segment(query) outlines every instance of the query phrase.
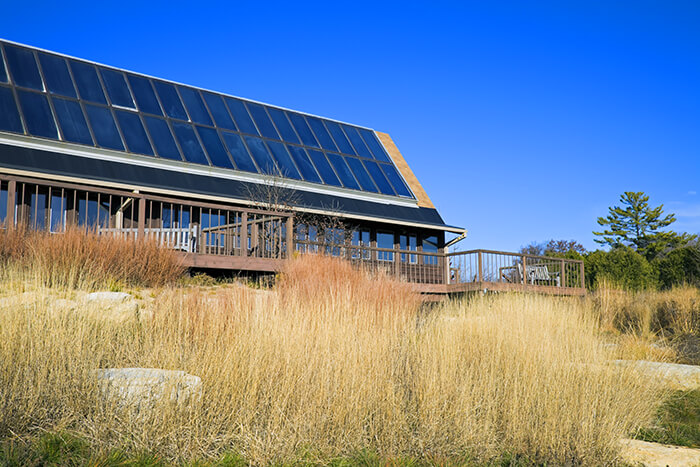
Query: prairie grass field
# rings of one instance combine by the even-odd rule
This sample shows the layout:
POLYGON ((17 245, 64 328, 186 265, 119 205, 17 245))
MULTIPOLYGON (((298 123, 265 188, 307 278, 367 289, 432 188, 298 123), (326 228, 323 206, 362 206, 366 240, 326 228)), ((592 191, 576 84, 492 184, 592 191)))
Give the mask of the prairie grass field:
MULTIPOLYGON (((76 242, 85 234, 72 233, 76 238, 37 236, 28 240, 1 238, 0 255, 0 464, 51 464, 53 457, 75 465, 173 464, 270 465, 424 465, 599 465, 620 463, 620 439, 640 434, 653 421, 668 393, 655 382, 631 370, 608 364, 611 359, 655 356, 671 361, 679 356, 672 346, 666 351, 647 344, 656 327, 641 310, 636 314, 611 290, 583 299, 510 294, 463 297, 428 307, 407 285, 387 277, 362 273, 341 260, 307 254, 289 262, 270 289, 257 289, 234 283, 203 287, 182 282, 176 260, 153 245, 125 244, 123 240, 91 239, 79 255, 62 242, 76 242), (140 411, 104 398, 95 377, 95 369, 137 367, 181 370, 202 378, 202 396, 181 404, 164 401, 140 411), (88 291, 111 289, 127 290, 138 301, 138 312, 128 319, 112 320, 83 298, 88 291), (113 263, 101 260, 101 250, 119 251, 113 263), (113 266, 128 254, 133 265, 113 266), (634 332, 626 324, 639 322, 634 332), (48 251, 42 242, 54 242, 48 251)), ((692 299, 687 297, 691 325, 683 316, 659 329, 693 327, 692 299)))

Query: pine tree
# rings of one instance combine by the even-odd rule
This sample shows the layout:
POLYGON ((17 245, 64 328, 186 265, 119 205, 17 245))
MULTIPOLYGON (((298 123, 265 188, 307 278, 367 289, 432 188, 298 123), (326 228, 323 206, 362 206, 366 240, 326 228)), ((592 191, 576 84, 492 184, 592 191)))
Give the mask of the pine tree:
POLYGON ((675 214, 664 215, 663 204, 651 209, 648 203, 650 197, 643 192, 624 192, 620 199, 622 207, 618 206, 610 207, 608 217, 598 217, 598 224, 607 228, 601 232, 593 232, 598 238, 594 240, 600 244, 609 245, 614 248, 626 246, 634 249, 651 260, 666 250, 682 246, 697 237, 686 233, 681 234, 671 231, 661 230, 676 221, 675 214))

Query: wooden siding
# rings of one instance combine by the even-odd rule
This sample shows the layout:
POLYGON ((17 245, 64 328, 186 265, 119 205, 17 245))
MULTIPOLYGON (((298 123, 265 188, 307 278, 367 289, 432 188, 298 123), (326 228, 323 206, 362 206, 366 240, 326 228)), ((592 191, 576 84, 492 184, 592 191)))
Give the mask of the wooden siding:
POLYGON ((418 206, 435 209, 435 207, 415 175, 401 154, 394 142, 388 134, 380 132, 375 132, 387 151, 389 155, 416 197, 418 206))

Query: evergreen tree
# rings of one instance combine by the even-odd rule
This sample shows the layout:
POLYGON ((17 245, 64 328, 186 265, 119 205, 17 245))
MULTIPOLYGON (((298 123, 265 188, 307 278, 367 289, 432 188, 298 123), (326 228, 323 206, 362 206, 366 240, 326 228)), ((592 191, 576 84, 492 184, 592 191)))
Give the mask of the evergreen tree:
POLYGON ((597 223, 606 228, 601 232, 593 232, 597 237, 596 242, 605 245, 609 245, 613 248, 626 247, 631 247, 650 260, 667 250, 685 245, 695 237, 685 233, 681 234, 671 231, 660 230, 674 223, 676 219, 674 214, 664 215, 663 204, 652 209, 648 204, 649 196, 642 192, 624 192, 620 199, 622 207, 618 206, 610 207, 608 217, 598 217, 597 223))

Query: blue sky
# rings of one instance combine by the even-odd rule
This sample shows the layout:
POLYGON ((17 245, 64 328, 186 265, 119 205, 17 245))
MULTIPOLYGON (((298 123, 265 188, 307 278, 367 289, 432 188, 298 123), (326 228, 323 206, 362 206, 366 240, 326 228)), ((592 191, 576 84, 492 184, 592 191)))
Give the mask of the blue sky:
POLYGON ((677 216, 676 230, 700 233, 700 1, 633 1, 539 2, 381 3, 367 2, 218 2, 13 2, 0 16, 0 37, 181 82, 371 127, 391 135, 448 224, 466 227, 470 234, 461 247, 513 250, 536 240, 575 239, 592 249, 596 219, 627 190, 648 192, 654 205, 662 203, 677 216))

